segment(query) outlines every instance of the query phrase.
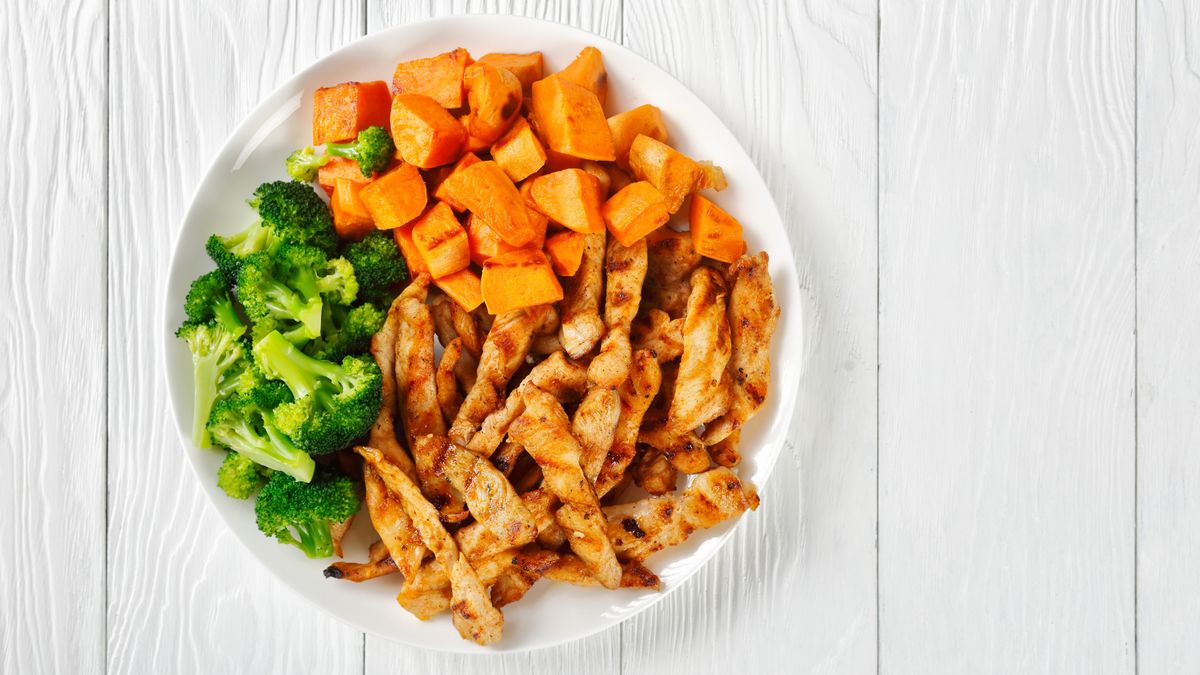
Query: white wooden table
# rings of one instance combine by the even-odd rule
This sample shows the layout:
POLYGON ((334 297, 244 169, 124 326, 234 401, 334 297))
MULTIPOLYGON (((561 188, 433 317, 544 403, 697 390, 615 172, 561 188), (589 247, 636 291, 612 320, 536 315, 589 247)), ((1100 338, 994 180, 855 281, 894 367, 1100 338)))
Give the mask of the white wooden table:
POLYGON ((1191 0, 906 0, 708 1, 598 0, 586 2, 6 0, 0 4, 0 187, 0 673, 495 673, 704 673, 725 662, 751 673, 1200 673, 1200 64, 1200 4, 1191 0), (789 449, 768 486, 769 499, 711 566, 668 600, 620 627, 562 648, 506 657, 468 658, 427 653, 362 635, 308 608, 248 557, 209 508, 181 456, 157 359, 159 294, 174 232, 201 173, 227 134, 258 100, 300 67, 368 32, 434 15, 481 11, 523 13, 579 26, 623 43, 674 73, 720 115, 758 163, 790 228, 806 314, 805 373, 789 449))

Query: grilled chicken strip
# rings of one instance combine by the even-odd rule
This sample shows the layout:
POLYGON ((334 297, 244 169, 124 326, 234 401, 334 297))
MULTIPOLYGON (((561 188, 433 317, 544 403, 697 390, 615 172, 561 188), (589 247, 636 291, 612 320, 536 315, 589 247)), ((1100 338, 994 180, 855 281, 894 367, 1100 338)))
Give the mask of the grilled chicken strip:
POLYGON ((634 350, 647 350, 653 353, 660 364, 679 358, 683 351, 683 318, 673 319, 662 309, 651 309, 633 325, 632 340, 634 350))
POLYGON ((729 469, 718 467, 695 477, 691 485, 678 495, 648 498, 629 504, 604 508, 608 523, 608 533, 620 559, 641 561, 655 552, 682 542, 695 530, 708 528, 741 514, 747 509, 755 510, 760 502, 754 486, 742 481, 729 469))
POLYGON ((500 406, 508 381, 522 364, 529 351, 533 337, 548 323, 552 323, 556 316, 552 307, 544 305, 512 311, 496 318, 483 345, 479 362, 476 382, 467 395, 450 429, 450 438, 460 445, 466 446, 485 418, 500 406))
POLYGON ((398 442, 395 427, 394 419, 397 412, 395 369, 396 357, 395 352, 401 317, 402 296, 398 296, 391 305, 383 326, 371 339, 370 350, 382 372, 382 401, 379 414, 369 433, 369 441, 373 447, 378 448, 391 461, 412 477, 416 476, 414 463, 398 442))
POLYGON ((484 456, 491 456, 499 446, 513 421, 524 411, 524 393, 534 388, 546 391, 563 401, 575 400, 585 391, 587 384, 587 372, 585 368, 567 358, 563 352, 555 352, 532 368, 529 374, 508 396, 503 406, 497 408, 484 419, 478 431, 470 440, 467 446, 471 451, 484 456))
POLYGON ((447 437, 429 435, 417 439, 418 455, 432 457, 434 471, 448 481, 457 490, 462 493, 470 513, 508 547, 519 547, 533 541, 537 533, 536 523, 519 496, 504 476, 488 460, 453 443, 447 437))
POLYGON ((648 309, 660 309, 673 318, 681 317, 685 312, 690 290, 690 277, 703 258, 695 251, 690 232, 677 232, 664 227, 647 236, 647 251, 649 264, 644 292, 643 305, 648 309))
POLYGON ((526 411, 510 427, 510 436, 524 447, 542 469, 544 485, 565 504, 556 512, 556 520, 566 533, 568 542, 574 552, 582 558, 599 582, 607 588, 619 587, 621 571, 600 522, 602 518, 595 493, 580 464, 580 447, 569 431, 567 416, 560 403, 550 394, 536 389, 525 394, 526 411))
POLYGON ((579 359, 593 350, 600 340, 604 332, 604 326, 600 316, 600 301, 604 283, 603 273, 605 253, 605 232, 585 234, 585 246, 582 261, 575 275, 564 282, 564 297, 561 303, 562 315, 559 330, 559 338, 564 350, 573 358, 579 359))
MULTIPOLYGON (((654 399, 661 384, 661 370, 652 352, 643 350, 634 354, 629 376, 619 389, 620 410, 613 441, 596 474, 595 489, 598 497, 602 497, 619 484, 626 470, 636 455, 636 448, 642 420, 654 399)), ((594 468, 589 466, 585 468, 590 476, 594 468)))
POLYGON ((427 551, 399 496, 392 494, 372 466, 368 463, 363 463, 364 499, 372 524, 388 551, 397 568, 407 579, 412 577, 420 567, 427 551))
POLYGON ((700 267, 692 274, 692 290, 688 302, 683 332, 684 347, 670 407, 668 422, 674 429, 681 432, 695 429, 725 412, 729 404, 729 381, 725 374, 731 351, 729 327, 726 317, 724 280, 714 271, 706 267, 700 267), (726 387, 721 386, 724 378, 726 387))
POLYGON ((761 252, 754 255, 745 255, 730 265, 727 275, 729 282, 728 322, 730 329, 731 355, 727 370, 732 376, 732 398, 729 411, 706 426, 704 434, 705 443, 719 445, 719 452, 714 451, 714 459, 724 466, 734 466, 740 459, 736 444, 743 424, 761 408, 768 393, 770 377, 770 347, 780 310, 775 300, 772 283, 768 273, 768 253, 761 252))
POLYGON ((340 579, 357 583, 397 572, 398 568, 390 556, 386 545, 381 541, 377 541, 369 547, 368 561, 360 563, 340 561, 332 564, 324 570, 323 574, 327 578, 340 579))
POLYGON ((491 603, 485 588, 476 573, 440 521, 437 509, 425 499, 420 489, 409 477, 388 461, 374 448, 360 446, 355 449, 377 472, 389 489, 401 498, 423 541, 443 568, 449 571, 454 625, 464 639, 470 639, 482 645, 494 643, 501 638, 504 617, 491 603))
POLYGON ((436 390, 439 407, 447 424, 454 419, 462 403, 463 397, 459 390, 458 380, 456 376, 456 369, 460 360, 464 357, 463 347, 461 339, 456 337, 445 346, 435 374, 436 390))

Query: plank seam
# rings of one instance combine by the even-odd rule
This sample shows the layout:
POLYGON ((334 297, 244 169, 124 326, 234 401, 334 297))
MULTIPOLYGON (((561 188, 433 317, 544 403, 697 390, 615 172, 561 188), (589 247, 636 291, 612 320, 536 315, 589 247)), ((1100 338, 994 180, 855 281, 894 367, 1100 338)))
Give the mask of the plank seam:
POLYGON ((876 360, 875 383, 876 387, 875 462, 875 524, 876 640, 876 674, 880 675, 882 671, 881 654, 880 551, 879 525, 880 481, 880 374, 881 370, 880 353, 881 335, 880 331, 881 297, 881 262, 882 258, 880 230, 881 214, 881 105, 882 75, 880 58, 882 38, 882 4, 877 0, 876 5, 877 18, 876 25, 876 184, 877 191, 876 202, 876 360))
POLYGON ((1139 638, 1139 598, 1138 594, 1139 580, 1139 493, 1140 436, 1139 427, 1140 407, 1139 392, 1140 386, 1139 363, 1140 359, 1139 336, 1138 236, 1139 152, 1139 83, 1140 3, 1134 3, 1133 29, 1134 33, 1133 74, 1133 147, 1134 153, 1133 176, 1133 331, 1133 410, 1134 450, 1133 473, 1133 596, 1134 623, 1133 642, 1135 675, 1140 673, 1139 638))
POLYGON ((103 567, 104 577, 102 603, 104 634, 104 658, 103 669, 105 673, 109 672, 110 627, 109 620, 110 578, 109 571, 110 497, 109 493, 110 443, 109 395, 111 383, 110 358, 110 271, 111 260, 110 239, 111 205, 111 152, 110 145, 112 113, 111 74, 113 60, 111 52, 111 26, 112 0, 105 0, 104 30, 105 78, 104 134, 102 144, 105 166, 103 177, 105 201, 103 238, 104 242, 105 262, 103 274, 104 300, 104 340, 104 461, 105 493, 103 538, 105 551, 103 567))

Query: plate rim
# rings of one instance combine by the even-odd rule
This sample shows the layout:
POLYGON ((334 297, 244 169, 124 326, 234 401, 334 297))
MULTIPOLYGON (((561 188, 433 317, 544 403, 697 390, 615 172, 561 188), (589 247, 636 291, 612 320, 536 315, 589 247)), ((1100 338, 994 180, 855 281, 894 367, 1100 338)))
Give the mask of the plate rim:
MULTIPOLYGON (((704 547, 689 556, 693 562, 683 576, 644 603, 614 619, 602 618, 577 634, 537 644, 506 645, 503 641, 485 648, 465 640, 450 647, 426 644, 380 632, 374 624, 362 622, 330 609, 297 587, 291 580, 275 572, 239 529, 231 527, 217 501, 217 490, 200 472, 189 430, 175 410, 169 351, 177 340, 170 316, 179 299, 172 296, 170 283, 180 259, 180 246, 188 222, 194 218, 199 198, 225 158, 241 137, 263 126, 262 112, 290 97, 284 97, 330 59, 362 43, 379 41, 424 29, 444 29, 457 24, 483 22, 507 23, 514 26, 535 25, 564 32, 582 44, 621 51, 678 85, 683 104, 711 117, 723 130, 754 171, 753 176, 769 197, 769 208, 789 246, 784 251, 768 251, 772 263, 783 263, 777 268, 789 271, 785 279, 773 279, 774 286, 780 287, 779 281, 790 281, 788 292, 797 294, 794 303, 787 310, 793 313, 796 324, 795 346, 788 349, 801 354, 796 370, 797 380, 804 372, 804 316, 792 240, 773 194, 753 158, 726 123, 685 83, 645 56, 606 37, 578 27, 544 18, 494 13, 473 13, 432 17, 391 26, 355 38, 322 55, 290 75, 261 99, 232 127, 199 176, 173 234, 169 261, 163 278, 157 325, 163 329, 163 339, 157 343, 158 360, 167 388, 167 401, 187 465, 221 524, 273 579, 309 606, 351 628, 403 646, 445 653, 468 654, 512 654, 548 649, 585 639, 620 625, 651 608, 691 581, 728 543, 748 519, 748 513, 737 518, 725 532, 707 538, 717 544, 704 547)), ((774 385, 778 406, 774 423, 783 422, 782 427, 767 437, 779 436, 779 450, 769 456, 764 476, 755 486, 763 496, 797 420, 795 414, 799 399, 799 382, 790 387, 774 385)))

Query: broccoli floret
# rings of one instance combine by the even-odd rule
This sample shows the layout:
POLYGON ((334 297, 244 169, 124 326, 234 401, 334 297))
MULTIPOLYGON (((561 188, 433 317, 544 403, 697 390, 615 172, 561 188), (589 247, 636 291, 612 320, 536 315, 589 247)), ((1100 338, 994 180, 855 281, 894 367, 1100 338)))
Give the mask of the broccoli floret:
POLYGON ((261 338, 253 347, 254 359, 266 376, 286 383, 295 400, 275 408, 275 418, 280 430, 292 438, 298 446, 315 455, 322 455, 343 449, 366 432, 377 417, 381 401, 382 375, 374 359, 352 356, 344 358, 340 365, 306 355, 276 331, 261 338))
POLYGON ((350 308, 326 303, 323 313, 321 337, 303 346, 304 352, 315 358, 337 362, 349 355, 365 352, 369 347, 371 338, 381 329, 387 314, 371 303, 364 303, 350 308))
POLYGON ((192 356, 194 381, 193 442, 200 448, 211 447, 211 441, 205 425, 214 404, 227 396, 235 389, 248 361, 249 350, 241 338, 247 328, 239 317, 219 272, 212 272, 195 279, 185 301, 185 311, 188 318, 175 334, 187 343, 192 356))
POLYGON ((217 485, 229 496, 236 499, 247 499, 254 494, 265 484, 270 473, 268 469, 257 464, 246 457, 234 451, 229 451, 217 472, 217 485))
POLYGON ((311 480, 315 466, 313 459, 280 430, 274 412, 277 408, 287 404, 292 398, 286 386, 278 382, 264 382, 248 392, 236 394, 216 404, 208 421, 208 428, 214 439, 251 461, 264 467, 285 473, 302 482, 311 480))
POLYGON ((329 255, 335 250, 337 238, 332 226, 332 217, 328 207, 311 187, 300 183, 285 181, 261 184, 248 203, 259 212, 259 219, 240 232, 226 237, 214 235, 206 241, 206 250, 231 285, 235 282, 243 260, 254 253, 272 253, 284 242, 314 246, 329 255))
POLYGON ((370 177, 383 171, 391 162, 395 154, 396 148, 390 135, 386 129, 380 126, 373 126, 360 131, 355 141, 348 143, 326 143, 324 153, 319 152, 310 146, 295 151, 288 157, 285 163, 288 174, 297 181, 310 182, 317 178, 318 170, 334 156, 351 159, 356 161, 363 176, 370 177))
POLYGON ((386 308, 390 305, 396 293, 395 289, 409 277, 407 267, 393 237, 388 234, 376 231, 359 241, 348 244, 341 253, 353 266, 359 287, 359 298, 367 300, 386 308))
POLYGON ((311 558, 330 557, 333 553, 331 525, 344 521, 359 511, 360 499, 356 485, 346 476, 322 473, 309 482, 298 482, 283 473, 274 473, 256 498, 255 510, 257 526, 265 535, 276 538, 279 542, 294 545, 311 558))
POLYGON ((308 252, 320 253, 314 249, 284 244, 276 254, 260 253, 253 254, 244 259, 238 274, 237 294, 249 318, 256 323, 269 322, 274 327, 285 321, 301 326, 298 336, 312 340, 320 335, 322 304, 315 270, 304 261, 308 252))
POLYGON ((351 305, 358 296, 359 287, 354 266, 344 256, 326 261, 322 266, 317 268, 317 287, 321 296, 330 302, 339 305, 351 305))

